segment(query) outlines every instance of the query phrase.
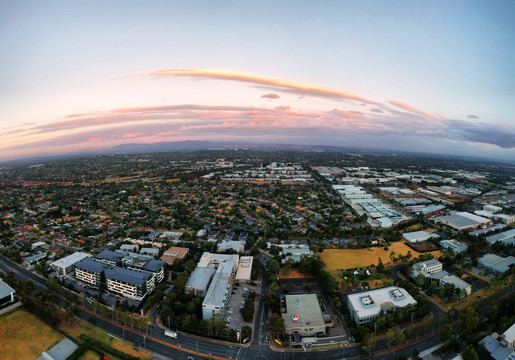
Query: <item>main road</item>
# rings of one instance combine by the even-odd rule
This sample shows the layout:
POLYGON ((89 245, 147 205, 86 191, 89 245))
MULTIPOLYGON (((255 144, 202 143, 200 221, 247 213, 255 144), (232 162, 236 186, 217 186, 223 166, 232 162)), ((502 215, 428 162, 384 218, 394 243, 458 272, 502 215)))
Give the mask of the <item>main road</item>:
MULTIPOLYGON (((172 339, 164 335, 164 331, 155 324, 150 327, 148 336, 122 327, 95 314, 78 307, 78 317, 87 320, 92 318, 97 326, 109 333, 143 347, 159 355, 163 355, 168 358, 180 360, 187 360, 188 356, 192 356, 197 359, 202 354, 207 357, 212 356, 221 357, 229 359, 252 360, 260 359, 271 360, 310 360, 314 359, 335 360, 360 356, 360 349, 358 345, 339 349, 323 351, 293 352, 273 351, 265 340, 268 333, 268 309, 261 296, 256 314, 255 328, 251 345, 241 347, 229 345, 218 342, 213 342, 200 338, 179 335, 178 339, 172 339)), ((7 272, 12 271, 19 280, 31 280, 35 285, 35 289, 49 292, 45 285, 45 279, 21 267, 0 255, 0 270, 7 272)), ((401 356, 411 356, 414 348, 421 350, 429 348, 439 343, 441 335, 435 334, 429 338, 397 351, 370 357, 370 359, 380 359, 393 360, 401 356)), ((266 294, 268 287, 265 276, 263 275, 262 294, 266 294)), ((378 348, 385 350, 388 345, 383 341, 378 341, 378 348)), ((56 295, 53 300, 58 304, 64 300, 56 295)))

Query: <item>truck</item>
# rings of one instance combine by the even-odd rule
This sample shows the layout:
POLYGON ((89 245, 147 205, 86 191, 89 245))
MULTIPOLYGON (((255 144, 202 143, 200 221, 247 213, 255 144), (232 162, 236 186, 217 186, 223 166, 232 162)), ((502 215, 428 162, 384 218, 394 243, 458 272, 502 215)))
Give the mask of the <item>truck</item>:
POLYGON ((177 339, 177 333, 175 331, 169 330, 165 330, 164 334, 167 336, 168 336, 172 338, 177 339))

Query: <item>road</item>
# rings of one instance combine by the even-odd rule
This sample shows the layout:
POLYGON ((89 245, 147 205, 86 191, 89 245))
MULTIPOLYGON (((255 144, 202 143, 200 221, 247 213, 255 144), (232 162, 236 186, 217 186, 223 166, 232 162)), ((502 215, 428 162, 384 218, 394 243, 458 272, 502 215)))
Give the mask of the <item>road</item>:
MULTIPOLYGON (((230 359, 251 360, 261 359, 270 360, 309 360, 313 359, 336 360, 360 356, 360 349, 358 345, 334 350, 306 352, 277 352, 272 350, 264 340, 268 332, 267 316, 268 310, 261 298, 256 315, 257 323, 251 345, 246 347, 230 346, 223 344, 211 342, 200 338, 194 338, 186 336, 179 336, 177 340, 164 336, 164 331, 155 324, 152 325, 147 336, 128 330, 77 307, 79 317, 86 320, 93 318, 97 326, 119 338, 138 344, 153 352, 175 360, 187 359, 191 354, 188 350, 205 354, 207 356, 217 356, 230 359), (177 347, 168 346, 171 344, 177 347)), ((29 279, 33 281, 37 290, 49 292, 44 285, 46 280, 6 260, 0 254, 0 270, 7 272, 12 271, 17 279, 22 280, 29 279)), ((419 350, 427 349, 439 343, 441 335, 437 334, 398 351, 369 357, 366 359, 384 359, 389 360, 397 359, 400 355, 411 356, 415 348, 419 350)), ((383 340, 377 342, 377 351, 387 348, 387 343, 383 340)), ((263 286, 263 293, 267 292, 268 286, 264 275, 263 286)), ((480 317, 485 318, 488 308, 479 313, 480 317)), ((62 302, 62 298, 55 296, 54 301, 58 304, 62 302)), ((192 354, 196 359, 199 356, 192 354)))

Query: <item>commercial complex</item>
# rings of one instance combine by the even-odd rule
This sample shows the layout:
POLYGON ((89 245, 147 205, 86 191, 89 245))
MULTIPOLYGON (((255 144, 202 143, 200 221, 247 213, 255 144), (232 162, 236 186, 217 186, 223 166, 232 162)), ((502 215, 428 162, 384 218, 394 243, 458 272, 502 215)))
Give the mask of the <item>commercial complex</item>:
POLYGON ((51 268, 55 270, 59 275, 65 276, 73 273, 74 269, 74 265, 79 262, 86 258, 91 257, 91 255, 83 252, 75 252, 75 253, 60 259, 50 264, 51 268))
POLYGON ((383 288, 355 294, 347 295, 347 306, 352 320, 358 325, 365 324, 370 322, 379 316, 383 316, 389 313, 395 312, 398 309, 410 305, 416 306, 417 302, 405 289, 397 287, 392 286, 383 288))
POLYGON ((298 295, 284 295, 281 304, 282 317, 285 322, 286 333, 290 335, 297 334, 301 336, 307 336, 324 335, 326 332, 326 326, 318 300, 317 296, 314 294, 302 294, 298 295))

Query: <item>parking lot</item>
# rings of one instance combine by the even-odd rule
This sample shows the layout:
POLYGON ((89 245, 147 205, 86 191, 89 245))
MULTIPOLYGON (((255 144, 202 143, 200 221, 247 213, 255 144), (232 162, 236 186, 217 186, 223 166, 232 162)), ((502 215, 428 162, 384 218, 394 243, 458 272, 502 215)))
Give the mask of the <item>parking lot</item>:
MULTIPOLYGON (((240 329, 244 326, 248 326, 253 327, 252 322, 248 323, 244 323, 241 311, 245 303, 246 297, 250 291, 255 291, 255 288, 247 285, 243 283, 241 286, 233 285, 233 293, 232 293, 229 305, 228 315, 231 319, 229 326, 234 329, 240 329), (244 288, 248 288, 248 292, 244 292, 244 288)), ((260 300, 256 296, 256 301, 260 300)))

